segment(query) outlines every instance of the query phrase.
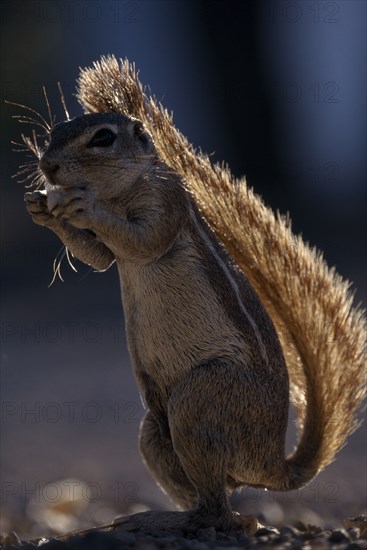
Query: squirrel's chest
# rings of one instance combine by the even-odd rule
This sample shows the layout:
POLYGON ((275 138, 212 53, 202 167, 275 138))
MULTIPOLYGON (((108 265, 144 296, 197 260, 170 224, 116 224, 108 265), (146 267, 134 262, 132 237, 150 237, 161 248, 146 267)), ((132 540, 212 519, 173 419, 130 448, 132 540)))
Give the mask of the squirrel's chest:
POLYGON ((169 387, 195 365, 205 362, 214 357, 226 355, 232 357, 234 352, 244 356, 237 359, 246 359, 246 348, 243 341, 243 337, 227 316, 210 284, 195 267, 183 263, 172 268, 159 268, 141 271, 120 272, 128 345, 134 367, 139 381, 139 370, 143 370, 162 387, 169 387))

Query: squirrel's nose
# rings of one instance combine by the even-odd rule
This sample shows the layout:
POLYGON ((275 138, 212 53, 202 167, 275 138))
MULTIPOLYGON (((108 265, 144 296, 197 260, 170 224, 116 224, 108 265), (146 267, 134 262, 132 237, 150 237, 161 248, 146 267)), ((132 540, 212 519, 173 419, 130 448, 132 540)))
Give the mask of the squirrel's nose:
POLYGON ((59 164, 55 161, 48 158, 46 157, 48 156, 43 155, 39 162, 39 167, 41 170, 46 176, 55 174, 59 168, 59 164))

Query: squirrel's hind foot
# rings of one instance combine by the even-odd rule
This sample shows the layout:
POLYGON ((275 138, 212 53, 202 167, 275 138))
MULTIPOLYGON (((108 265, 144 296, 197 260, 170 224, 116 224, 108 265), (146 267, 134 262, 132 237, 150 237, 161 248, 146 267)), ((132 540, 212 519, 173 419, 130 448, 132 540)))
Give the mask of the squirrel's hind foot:
POLYGON ((254 516, 241 516, 237 513, 233 513, 231 518, 219 518, 203 514, 203 510, 196 509, 188 511, 152 511, 142 512, 127 516, 117 517, 114 521, 114 529, 125 532, 136 532, 140 534, 152 534, 163 531, 181 531, 186 534, 191 533, 195 533, 199 530, 205 528, 213 527, 218 531, 227 532, 243 530, 248 534, 254 534, 258 527, 258 522, 254 516))

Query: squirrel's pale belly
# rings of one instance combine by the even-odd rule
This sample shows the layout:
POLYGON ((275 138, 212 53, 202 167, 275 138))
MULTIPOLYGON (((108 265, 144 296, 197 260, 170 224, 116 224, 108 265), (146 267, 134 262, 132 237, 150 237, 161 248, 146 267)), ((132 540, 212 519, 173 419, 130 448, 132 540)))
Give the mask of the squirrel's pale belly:
POLYGON ((135 368, 143 367, 145 372, 154 379, 157 384, 165 387, 174 385, 181 377, 195 366, 217 357, 227 358, 243 364, 248 364, 250 351, 243 336, 226 314, 209 282, 187 262, 181 262, 174 269, 164 266, 134 267, 119 266, 127 336, 130 354, 135 368))

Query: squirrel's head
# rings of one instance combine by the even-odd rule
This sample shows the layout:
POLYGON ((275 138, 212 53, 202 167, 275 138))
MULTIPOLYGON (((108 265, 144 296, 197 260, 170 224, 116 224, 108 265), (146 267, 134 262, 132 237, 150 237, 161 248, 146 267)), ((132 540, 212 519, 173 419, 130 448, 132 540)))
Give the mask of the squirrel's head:
POLYGON ((88 114, 57 124, 51 132, 49 144, 39 160, 39 167, 46 179, 45 186, 48 191, 57 192, 63 191, 67 188, 80 187, 89 187, 96 197, 111 198, 118 197, 123 189, 127 189, 151 170, 157 158, 155 147, 151 137, 139 120, 115 113, 88 114))

